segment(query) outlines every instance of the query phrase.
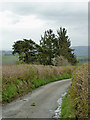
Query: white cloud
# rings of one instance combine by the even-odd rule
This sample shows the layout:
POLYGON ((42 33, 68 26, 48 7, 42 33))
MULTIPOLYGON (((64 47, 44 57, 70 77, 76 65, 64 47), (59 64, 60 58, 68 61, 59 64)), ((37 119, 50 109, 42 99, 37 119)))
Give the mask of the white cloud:
POLYGON ((12 21, 12 19, 7 16, 11 14, 11 12, 10 11, 6 11, 4 12, 0 12, 0 19, 1 17, 0 22, 0 27, 2 27, 6 26, 7 27, 12 21))
POLYGON ((14 28, 12 29, 16 28, 14 29, 19 28, 28 28, 33 29, 31 28, 35 29, 33 28, 39 28, 45 24, 45 22, 39 19, 37 19, 35 15, 21 16, 14 14, 10 11, 3 11, 5 12, 0 12, 0 19, 1 17, 0 22, 0 27, 3 28, 14 28))
POLYGON ((12 11, 5 10, 7 11, 0 12, 0 19, 1 17, 0 22, 0 27, 1 29, 4 28, 12 27, 12 25, 18 22, 19 22, 20 17, 17 15, 12 13, 12 11))
MULTIPOLYGON (((88 2, 90 0, 43 0, 43 2, 88 2)), ((26 0, 28 1, 24 0, 13 0, 13 2, 42 2, 42 0, 26 0)), ((12 2, 12 0, 0 0, 3 2, 12 2)))
POLYGON ((13 26, 17 28, 19 27, 22 28, 31 28, 29 29, 39 28, 44 25, 44 22, 42 20, 38 19, 33 15, 29 15, 31 16, 21 16, 20 21, 13 26))

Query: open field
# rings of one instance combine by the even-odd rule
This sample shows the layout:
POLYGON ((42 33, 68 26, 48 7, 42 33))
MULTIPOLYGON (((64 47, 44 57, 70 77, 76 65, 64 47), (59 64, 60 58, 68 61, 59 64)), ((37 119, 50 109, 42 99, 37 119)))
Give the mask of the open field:
POLYGON ((2 56, 2 64, 16 64, 16 61, 18 61, 18 57, 16 56, 11 55, 7 56, 2 56))
POLYGON ((90 56, 77 56, 77 60, 80 62, 78 64, 80 65, 88 61, 90 61, 90 56))
MULTIPOLYGON (((18 56, 8 55, 6 56, 2 56, 2 63, 3 65, 6 64, 10 64, 8 65, 12 64, 16 64, 16 63, 18 60, 18 56)), ((80 64, 87 62, 89 60, 90 62, 90 57, 86 56, 77 56, 77 60, 79 61, 78 65, 82 65, 80 64)))

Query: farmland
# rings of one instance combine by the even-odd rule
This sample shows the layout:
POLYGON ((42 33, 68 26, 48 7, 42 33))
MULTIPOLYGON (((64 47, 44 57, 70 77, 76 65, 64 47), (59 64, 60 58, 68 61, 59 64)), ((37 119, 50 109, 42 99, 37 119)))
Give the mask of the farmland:
MULTIPOLYGON (((17 56, 9 55, 4 55, 6 56, 2 56, 2 64, 10 64, 8 65, 12 64, 16 64, 18 60, 18 57, 17 56)), ((90 57, 86 56, 78 56, 77 59, 79 61, 78 65, 80 65, 88 61, 89 60, 90 62, 90 57)))
POLYGON ((78 65, 80 65, 88 61, 90 61, 90 56, 77 56, 77 60, 79 61, 78 65))
POLYGON ((16 61, 18 61, 18 57, 17 56, 9 55, 7 56, 2 56, 2 64, 10 64, 8 65, 12 64, 16 64, 16 61))
MULTIPOLYGON (((88 55, 88 47, 82 46, 79 46, 75 47, 71 47, 75 49, 75 51, 74 52, 77 57, 78 62, 79 61, 78 65, 80 65, 88 61, 89 60, 90 62, 90 57, 88 55), (77 53, 77 54, 76 55, 76 53, 77 53)), ((13 56, 12 53, 12 51, 0 51, 2 54, 2 63, 5 64, 10 64, 8 65, 12 64, 16 64, 16 61, 18 61, 18 57, 17 56, 13 56)))

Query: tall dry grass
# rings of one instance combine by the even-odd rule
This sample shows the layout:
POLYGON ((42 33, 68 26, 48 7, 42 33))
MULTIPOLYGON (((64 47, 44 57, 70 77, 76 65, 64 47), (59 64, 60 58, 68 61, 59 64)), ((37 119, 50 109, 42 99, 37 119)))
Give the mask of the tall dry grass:
POLYGON ((6 83, 10 82, 14 81, 13 82, 17 79, 26 80, 34 78, 40 78, 45 79, 49 77, 59 76, 59 75, 63 73, 67 73, 71 74, 74 70, 76 68, 71 66, 63 67, 48 66, 38 65, 29 65, 25 64, 27 65, 9 65, 11 66, 7 65, 6 67, 6 65, 2 67, 2 80, 3 84, 6 83))
POLYGON ((48 66, 40 65, 34 65, 23 64, 19 65, 3 65, 2 70, 2 97, 3 101, 7 101, 7 102, 16 97, 23 95, 23 94, 28 92, 32 90, 31 89, 35 88, 48 83, 56 80, 54 80, 54 79, 58 80, 60 77, 57 76, 59 76, 63 74, 65 74, 62 78, 68 78, 69 76, 67 74, 71 75, 74 70, 76 67, 69 66, 63 67, 48 66), (55 77, 59 77, 56 79, 55 77))

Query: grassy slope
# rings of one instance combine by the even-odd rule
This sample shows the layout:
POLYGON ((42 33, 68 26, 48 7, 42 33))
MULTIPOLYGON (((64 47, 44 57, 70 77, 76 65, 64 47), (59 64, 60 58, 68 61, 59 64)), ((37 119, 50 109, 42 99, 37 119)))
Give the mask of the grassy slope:
POLYGON ((75 118, 75 110, 73 108, 72 103, 69 98, 68 95, 68 93, 67 93, 64 98, 62 102, 61 111, 60 119, 61 118, 75 118))
MULTIPOLYGON (((18 57, 16 56, 10 55, 6 55, 8 56, 2 56, 2 63, 5 64, 15 64, 16 62, 17 60, 18 62, 18 57)), ((77 56, 77 60, 79 60, 79 61, 78 65, 82 65, 81 64, 88 61, 88 58, 90 61, 90 57, 86 56, 77 56)))
POLYGON ((60 67, 50 66, 34 65, 13 65, 11 66, 3 66, 2 83, 2 90, 3 88, 2 94, 2 98, 3 102, 9 102, 14 99, 18 97, 18 96, 22 96, 22 95, 27 93, 33 89, 34 89, 42 85, 44 85, 50 82, 56 81, 59 80, 71 78, 73 76, 71 75, 72 71, 76 68, 72 67, 68 66, 69 67, 60 67))

